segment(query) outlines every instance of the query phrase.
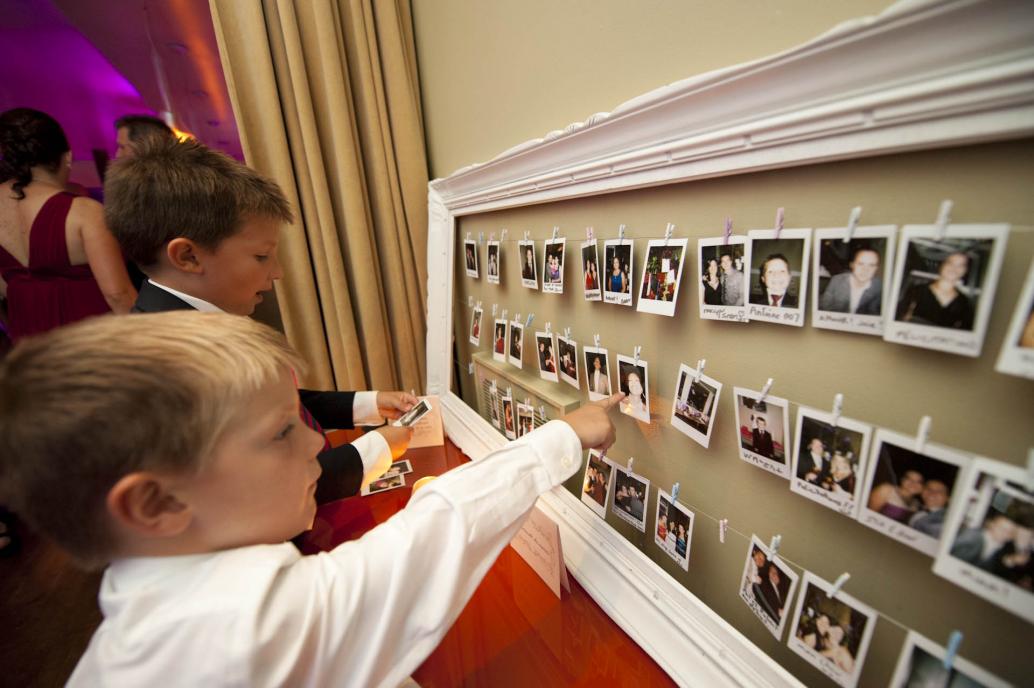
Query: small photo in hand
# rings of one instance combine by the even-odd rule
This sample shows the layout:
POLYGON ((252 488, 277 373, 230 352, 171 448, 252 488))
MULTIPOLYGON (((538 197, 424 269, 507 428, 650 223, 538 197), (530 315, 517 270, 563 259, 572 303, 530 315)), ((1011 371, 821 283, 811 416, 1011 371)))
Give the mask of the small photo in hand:
POLYGON ((739 592, 740 597, 777 640, 782 638, 783 631, 791 611, 790 605, 798 579, 798 575, 758 539, 757 535, 752 535, 739 592))
POLYGON ((886 325, 884 338, 888 341, 974 357, 979 356, 994 300, 994 295, 1008 235, 1008 225, 952 225, 947 228, 943 237, 938 237, 935 226, 907 226, 902 230, 893 290, 892 318, 886 325))
POLYGON ((578 376, 578 362, 577 345, 573 340, 557 335, 557 341, 558 363, 560 379, 576 389, 580 388, 578 376))
POLYGON ((736 415, 737 437, 740 458, 745 461, 784 478, 790 478, 790 461, 787 456, 790 441, 789 424, 789 410, 787 400, 770 395, 764 396, 759 392, 735 386, 734 392, 736 415))
POLYGON ((650 240, 648 244, 646 260, 640 285, 637 311, 674 317, 688 239, 671 239, 669 240, 650 240))
POLYGON ((523 368, 522 352, 523 350, 523 335, 524 325, 515 320, 510 322, 509 333, 509 363, 519 368, 523 368))
POLYGON ((478 269, 478 249, 477 242, 469 239, 464 241, 465 259, 465 267, 467 276, 478 278, 479 274, 478 269))
POLYGON ((841 416, 835 423, 831 414, 801 406, 798 410, 796 440, 791 490, 836 511, 853 518, 857 516, 862 488, 861 477, 864 473, 864 459, 868 454, 871 426, 841 416))
POLYGON ((745 236, 730 236, 727 241, 724 237, 698 239, 698 248, 700 272, 699 287, 699 318, 737 322, 747 322, 748 318, 745 302, 749 287, 750 244, 745 236))
POLYGON ((582 243, 581 249, 582 253, 582 264, 584 284, 584 296, 586 301, 600 301, 602 297, 599 265, 597 239, 591 239, 582 243))
POLYGON ((815 238, 817 245, 814 255, 813 278, 812 323, 814 327, 882 336, 893 272, 893 258, 895 226, 858 227, 852 232, 850 241, 843 241, 847 234, 847 228, 816 229, 815 238))
POLYGON ((588 457, 582 487, 581 501, 599 516, 605 518, 611 485, 613 465, 596 450, 589 450, 588 457))
POLYGON ((694 514, 677 502, 673 500, 670 495, 662 490, 658 490, 658 498, 655 522, 655 544, 659 547, 683 569, 688 571, 688 564, 692 531, 694 519, 694 514))
POLYGON ((595 401, 609 397, 612 393, 608 365, 608 350, 601 348, 583 346, 589 401, 595 401))
POLYGON ((562 238, 545 240, 543 280, 542 291, 546 293, 562 294, 564 283, 563 276, 565 245, 566 239, 562 238))
POLYGON ((517 404, 517 432, 519 438, 531 432, 534 428, 534 409, 531 405, 521 404, 517 404))
POLYGON ((923 688, 927 687, 964 688, 1010 688, 1010 684, 966 660, 958 656, 954 656, 950 669, 944 666, 947 652, 945 648, 913 631, 909 631, 896 667, 895 673, 889 684, 892 688, 923 688))
POLYGON ((559 381, 552 333, 539 331, 535 335, 537 359, 540 376, 543 379, 555 382, 559 381))
POLYGON ((483 312, 482 308, 474 308, 472 314, 470 332, 470 342, 476 346, 479 345, 480 339, 480 335, 483 312))
POLYGON ((677 381, 671 420, 671 425, 703 446, 708 447, 718 407, 718 401, 721 390, 721 383, 703 374, 698 375, 697 370, 681 363, 677 381))
POLYGON ((620 391, 625 393, 626 397, 618 404, 621 412, 645 423, 650 423, 650 410, 648 380, 648 363, 643 360, 638 360, 628 356, 618 355, 618 374, 620 391))
POLYGON ((916 452, 916 438, 877 428, 861 503, 860 522, 930 556, 935 556, 956 482, 962 471, 971 461, 964 453, 927 443, 921 453, 916 452))
POLYGON ((602 276, 604 292, 604 302, 628 306, 632 306, 633 246, 632 240, 606 240, 604 252, 605 256, 602 276))
POLYGON ((619 465, 614 464, 614 490, 611 508, 612 512, 621 519, 631 524, 641 532, 645 532, 645 507, 648 500, 650 481, 646 478, 636 474, 619 465))
POLYGON ((494 323, 493 348, 493 359, 502 362, 506 362, 507 344, 507 321, 503 319, 496 319, 494 323))
POLYGON ((512 397, 506 395, 501 398, 503 428, 505 436, 509 439, 516 439, 517 436, 516 431, 517 430, 512 397))
POLYGON ((753 230, 749 232, 751 243, 751 268, 748 313, 749 319, 791 326, 804 326, 804 307, 808 282, 809 252, 812 233, 810 229, 790 229, 779 232, 775 230, 753 230))
POLYGON ((1001 373, 1034 379, 1034 262, 1032 262, 1020 297, 1017 303, 1008 332, 1002 346, 996 366, 996 370, 1001 373))
POLYGON ((382 492, 406 486, 405 485, 405 479, 403 475, 399 474, 389 474, 382 478, 375 480, 365 487, 361 488, 361 495, 365 496, 382 492))
POLYGON ((500 284, 500 268, 501 264, 500 243, 497 241, 489 241, 487 245, 487 269, 486 267, 487 280, 489 283, 500 284))
POLYGON ((538 289, 537 271, 536 246, 533 240, 523 240, 518 242, 518 254, 520 259, 522 284, 525 288, 538 289))

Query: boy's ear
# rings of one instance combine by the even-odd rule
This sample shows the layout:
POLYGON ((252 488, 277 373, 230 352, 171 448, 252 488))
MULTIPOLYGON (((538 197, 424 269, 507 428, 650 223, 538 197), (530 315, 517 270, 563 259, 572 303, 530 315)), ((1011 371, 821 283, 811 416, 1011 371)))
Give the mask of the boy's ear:
POLYGON ((198 245, 191 240, 183 237, 177 237, 169 242, 165 248, 165 252, 171 266, 177 270, 190 273, 199 273, 203 272, 201 257, 201 251, 198 245))
POLYGON ((167 480, 156 474, 145 472, 135 472, 122 477, 108 492, 106 502, 108 512, 121 527, 147 537, 171 537, 180 534, 190 525, 193 515, 188 505, 180 501, 169 489, 167 480))

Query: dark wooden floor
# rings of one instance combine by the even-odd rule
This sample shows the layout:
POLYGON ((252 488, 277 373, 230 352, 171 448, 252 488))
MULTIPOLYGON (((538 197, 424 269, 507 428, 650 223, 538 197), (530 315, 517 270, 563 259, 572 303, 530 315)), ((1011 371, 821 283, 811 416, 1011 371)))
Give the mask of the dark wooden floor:
POLYGON ((23 523, 16 526, 21 542, 21 550, 12 557, 0 557, 0 686, 27 686, 48 688, 64 685, 102 618, 96 601, 101 572, 88 573, 75 568, 64 553, 27 530, 23 523))

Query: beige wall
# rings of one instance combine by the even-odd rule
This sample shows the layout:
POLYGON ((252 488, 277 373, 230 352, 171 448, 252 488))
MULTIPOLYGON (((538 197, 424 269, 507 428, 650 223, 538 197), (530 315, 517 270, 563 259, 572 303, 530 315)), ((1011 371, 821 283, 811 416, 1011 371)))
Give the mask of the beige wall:
POLYGON ((807 0, 737 0, 728 3, 709 0, 413 0, 414 21, 431 178, 447 176, 460 167, 490 159, 503 150, 599 112, 609 111, 624 101, 658 87, 711 70, 762 57, 799 45, 845 20, 881 12, 891 0, 839 0, 830 3, 807 0))

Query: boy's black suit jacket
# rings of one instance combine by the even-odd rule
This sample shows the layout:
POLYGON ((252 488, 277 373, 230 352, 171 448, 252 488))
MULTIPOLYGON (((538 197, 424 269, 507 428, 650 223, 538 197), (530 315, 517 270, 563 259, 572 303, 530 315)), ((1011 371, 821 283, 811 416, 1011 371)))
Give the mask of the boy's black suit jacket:
MULTIPOLYGON (((349 443, 320 453, 318 459, 323 471, 317 483, 316 500, 320 504, 358 494, 364 473, 362 460, 357 449, 349 443)), ((316 391, 301 389, 299 393, 302 403, 320 425, 327 428, 342 429, 353 429, 353 410, 354 392, 316 391)), ((142 285, 132 311, 139 313, 150 313, 194 309, 191 305, 172 294, 154 285, 148 280, 142 285)))

